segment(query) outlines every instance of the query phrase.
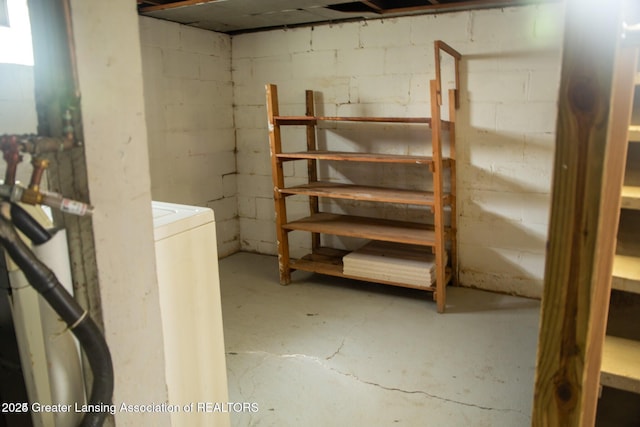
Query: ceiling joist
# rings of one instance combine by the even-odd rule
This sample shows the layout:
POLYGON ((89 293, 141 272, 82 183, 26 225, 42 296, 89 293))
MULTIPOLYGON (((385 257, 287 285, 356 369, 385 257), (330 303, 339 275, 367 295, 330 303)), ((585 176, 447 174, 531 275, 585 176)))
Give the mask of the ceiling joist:
POLYGON ((250 31, 262 31, 267 29, 349 21, 361 19, 371 19, 383 16, 388 17, 505 7, 548 2, 555 2, 563 0, 350 0, 262 0, 258 2, 250 2, 238 0, 137 0, 139 14, 180 23, 204 29, 232 34, 250 31))

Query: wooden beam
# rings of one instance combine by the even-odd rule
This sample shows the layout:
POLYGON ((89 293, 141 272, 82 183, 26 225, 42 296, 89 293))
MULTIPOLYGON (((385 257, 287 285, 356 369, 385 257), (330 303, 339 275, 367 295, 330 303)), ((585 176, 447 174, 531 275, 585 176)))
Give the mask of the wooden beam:
MULTIPOLYGON (((621 27, 620 13, 622 0, 568 0, 565 13, 565 31, 558 113, 552 203, 537 360, 532 426, 594 426, 600 371, 600 359, 608 306, 612 265, 624 160, 621 151, 626 144, 626 132, 630 115, 633 73, 620 78, 615 76, 617 46, 621 27), (615 87, 617 103, 611 104, 615 87), (619 89, 628 84, 626 94, 619 89)), ((619 68, 634 68, 634 61, 621 56, 619 68)))
POLYGON ((377 3, 381 3, 379 1, 373 0, 362 0, 359 2, 369 7, 375 11, 380 13, 384 11, 383 7, 377 3))
POLYGON ((534 4, 558 2, 563 0, 471 0, 449 3, 441 3, 436 0, 427 0, 430 4, 406 7, 399 7, 384 9, 380 10, 382 14, 396 14, 406 12, 422 12, 429 13, 458 11, 483 9, 492 8, 500 8, 512 6, 520 6, 528 4, 534 4))
POLYGON ((143 7, 139 9, 139 12, 150 12, 154 11, 170 9, 187 6, 192 6, 200 4, 214 2, 219 0, 182 0, 180 1, 176 1, 168 2, 154 6, 143 7))

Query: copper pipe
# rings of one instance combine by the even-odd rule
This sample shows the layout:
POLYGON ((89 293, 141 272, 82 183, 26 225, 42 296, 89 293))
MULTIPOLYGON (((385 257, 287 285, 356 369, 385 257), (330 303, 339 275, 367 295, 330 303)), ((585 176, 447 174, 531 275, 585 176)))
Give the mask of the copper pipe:
POLYGON ((49 165, 49 160, 40 158, 33 158, 32 162, 33 168, 30 183, 28 188, 31 190, 37 191, 39 190, 42 177, 46 169, 49 165))
POLYGON ((77 69, 76 51, 74 38, 72 25, 72 21, 69 0, 63 0, 63 6, 66 28, 68 49, 70 65, 70 69, 72 73, 73 86, 75 97, 80 98, 79 79, 77 69))
POLYGON ((34 134, 20 135, 3 135, 1 144, 3 148, 6 140, 7 142, 9 138, 16 138, 19 152, 28 153, 34 155, 45 153, 65 151, 81 145, 75 141, 72 133, 67 133, 67 137, 40 137, 34 134))
POLYGON ((69 138, 59 138, 41 137, 43 138, 38 138, 32 141, 30 145, 24 145, 25 151, 30 153, 35 154, 50 152, 63 151, 68 150, 75 147, 76 145, 73 137, 69 138))
POLYGON ((0 148, 3 152, 3 158, 7 163, 4 184, 9 186, 14 185, 17 171, 17 166, 22 160, 22 156, 20 155, 18 143, 18 138, 14 135, 4 135, 0 143, 0 148))

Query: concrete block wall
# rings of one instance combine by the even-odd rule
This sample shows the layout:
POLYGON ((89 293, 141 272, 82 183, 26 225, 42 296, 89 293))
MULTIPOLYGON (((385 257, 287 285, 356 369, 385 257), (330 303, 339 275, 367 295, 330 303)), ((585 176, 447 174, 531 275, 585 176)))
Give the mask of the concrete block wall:
MULTIPOLYGON (((423 116, 429 113, 428 83, 434 76, 432 43, 436 38, 446 41, 463 53, 461 105, 458 115, 459 234, 461 281, 466 285, 538 297, 541 292, 548 214, 563 17, 562 4, 545 5, 356 22, 228 36, 150 18, 140 17, 146 115, 148 129, 153 199, 212 207, 216 212, 220 256, 242 249, 275 255, 276 247, 265 106, 264 85, 269 82, 279 84, 282 114, 301 114, 305 88, 319 91, 316 108, 325 115, 378 115, 423 116)), ((326 148, 421 153, 428 147, 429 135, 419 128, 380 128, 345 124, 324 126, 317 143, 326 148)), ((0 63, 0 86, 7 89, 0 95, 0 132, 35 132, 32 67, 0 63)), ((360 181, 417 188, 428 185, 428 177, 417 169, 401 170, 391 167, 361 169, 351 165, 323 166, 324 176, 335 180, 360 181)), ((384 205, 375 215, 418 219, 424 212, 410 207, 384 205)), ((305 233, 292 233, 292 248, 295 256, 307 252, 310 241, 305 233)), ((304 182, 307 166, 293 163, 286 166, 289 183, 304 182)), ((328 204, 327 209, 366 213, 372 206, 355 203, 328 204)), ((286 129, 284 136, 289 148, 304 145, 300 131, 286 129)), ((306 201, 291 200, 290 216, 306 215, 306 201)), ((350 242, 339 240, 335 244, 348 246, 350 242)))
MULTIPOLYGON (((87 190, 96 209, 91 223, 95 246, 95 272, 99 286, 86 291, 97 293, 106 339, 112 354, 115 378, 114 402, 168 402, 159 290, 157 284, 151 201, 150 180, 140 46, 138 20, 128 0, 115 0, 106 4, 98 0, 71 0, 70 5, 72 28, 75 40, 79 89, 82 94, 81 102, 87 171, 87 190)), ((171 426, 170 414, 157 412, 135 413, 117 412, 112 426, 171 426)))
MULTIPOLYGON (((442 39, 464 54, 461 66, 461 107, 458 113, 458 183, 460 278, 463 285, 536 297, 541 296, 550 196, 557 95, 559 82, 564 8, 560 3, 542 5, 356 22, 237 35, 232 38, 232 53, 237 151, 238 206, 242 250, 276 254, 264 86, 267 82, 278 84, 281 114, 303 114, 304 89, 320 90, 316 107, 321 115, 342 115, 429 116, 429 80, 434 78, 433 40, 442 39)), ((401 136, 351 125, 329 126, 321 131, 319 146, 334 149, 358 149, 385 152, 418 152, 428 147, 429 139, 418 130, 401 130, 401 136)), ((340 169, 323 169, 328 178, 383 183, 399 182, 412 188, 424 185, 418 174, 396 174, 389 168, 340 169)), ((290 233, 293 256, 300 256, 309 249, 309 239, 305 233, 290 233)), ((287 178, 291 184, 304 180, 306 164, 287 165, 287 178)), ((285 136, 289 148, 305 145, 301 131, 286 129, 285 136)), ((290 218, 306 214, 306 201, 290 203, 290 218)), ((408 209, 404 216, 416 215, 408 209)), ((386 215, 383 207, 376 214, 386 215)), ((445 62, 446 71, 452 66, 445 62)))
POLYGON ((239 227, 237 208, 235 141, 233 111, 233 87, 231 79, 231 43, 230 36, 151 18, 140 16, 140 24, 146 117, 149 138, 152 196, 154 200, 209 207, 215 210, 219 255, 224 256, 239 250, 239 227))

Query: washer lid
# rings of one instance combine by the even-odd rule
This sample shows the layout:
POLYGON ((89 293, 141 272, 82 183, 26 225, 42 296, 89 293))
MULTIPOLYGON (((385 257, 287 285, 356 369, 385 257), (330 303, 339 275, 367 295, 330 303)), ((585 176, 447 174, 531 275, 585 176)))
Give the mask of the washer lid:
POLYGON ((152 206, 155 242, 171 236, 197 227, 210 222, 214 222, 214 213, 210 208, 153 201, 152 206))

